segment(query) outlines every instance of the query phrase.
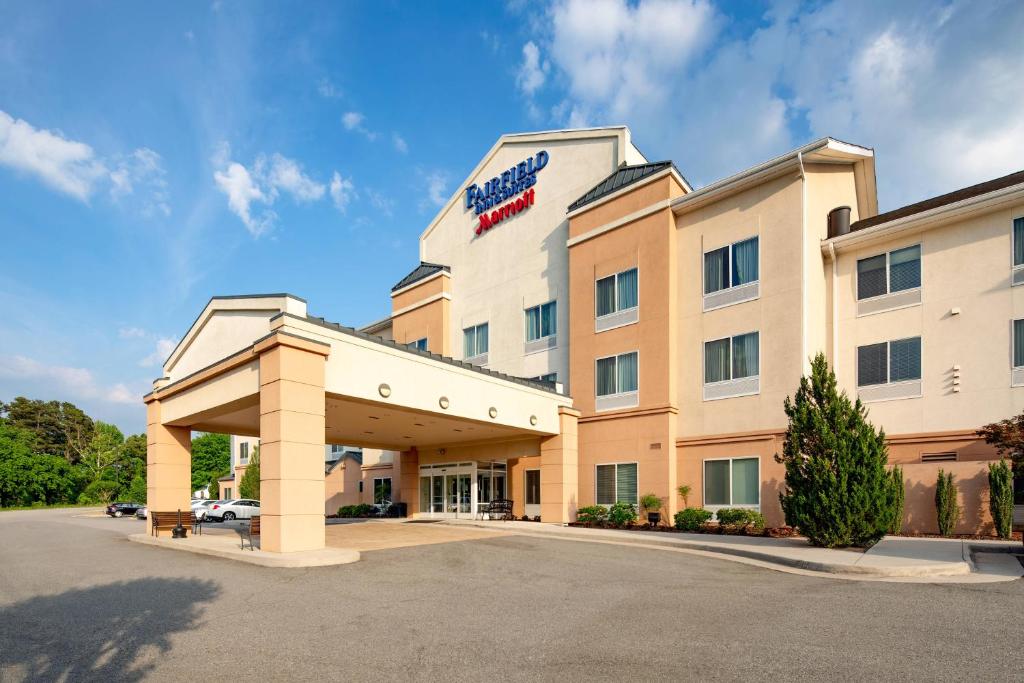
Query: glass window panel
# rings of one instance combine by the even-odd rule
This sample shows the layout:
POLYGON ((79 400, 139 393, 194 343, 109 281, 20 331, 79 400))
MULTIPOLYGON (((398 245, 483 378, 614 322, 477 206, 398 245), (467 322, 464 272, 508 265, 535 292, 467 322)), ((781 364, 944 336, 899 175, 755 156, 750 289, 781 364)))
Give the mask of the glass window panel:
POLYGON ((858 386, 866 386, 886 383, 888 379, 887 352, 887 344, 882 343, 858 347, 858 386))
POLYGON ((732 379, 757 376, 759 372, 759 333, 754 332, 738 336, 733 338, 732 379))
POLYGON ((391 501, 391 479, 389 478, 374 479, 374 504, 380 505, 391 501))
POLYGON ((1014 219, 1013 224, 1013 250, 1014 260, 1013 262, 1015 266, 1024 265, 1024 217, 1014 219))
POLYGON ((886 254, 881 254, 874 257, 858 260, 857 265, 857 293, 858 299, 862 299, 887 294, 886 269, 886 254))
POLYGON ((631 464, 620 464, 616 466, 616 502, 624 502, 636 504, 638 500, 637 475, 637 464, 633 463, 631 464))
POLYGON ((615 357, 598 359, 596 369, 597 373, 596 384, 597 396, 603 396, 616 393, 616 361, 615 357))
POLYGON ((476 332, 475 328, 469 328, 464 330, 464 357, 469 358, 476 355, 476 332))
POLYGON ((430 502, 431 480, 430 476, 420 477, 419 496, 419 502, 418 506, 419 512, 425 513, 430 511, 430 502))
POLYGON ((505 487, 505 474, 495 474, 493 478, 494 484, 494 499, 502 499, 506 498, 505 487))
POLYGON ((476 342, 477 344, 477 354, 483 354, 488 352, 489 346, 489 341, 488 337, 489 331, 489 325, 487 323, 477 326, 476 342))
POLYGON ((921 337, 899 340, 890 342, 890 381, 894 382, 921 379, 921 337))
POLYGON ((729 460, 704 461, 704 505, 730 505, 729 486, 729 460))
POLYGON ((618 356, 617 363, 617 389, 618 393, 636 391, 638 387, 638 354, 634 352, 618 356))
POLYGON ((890 255, 890 284, 889 291, 894 292, 921 287, 921 279, 920 244, 894 251, 890 255))
POLYGON ((610 314, 615 312, 615 276, 609 276, 598 280, 596 286, 597 312, 598 317, 610 314))
POLYGON ((616 310, 626 310, 637 306, 638 302, 638 272, 635 268, 617 274, 617 303, 616 310))
POLYGON ((758 269, 758 237, 736 243, 733 247, 732 272, 732 285, 737 286, 757 281, 759 276, 758 269))
POLYGON ((730 339, 722 339, 705 343, 705 383, 711 383, 730 379, 730 339))
POLYGON ((538 339, 542 336, 541 331, 541 311, 540 307, 534 307, 526 310, 526 337, 527 341, 532 341, 538 339))
POLYGON ((728 280, 729 276, 727 268, 728 255, 729 247, 724 247, 704 254, 704 293, 707 294, 729 287, 728 280))
POLYGON ((525 504, 534 505, 540 504, 540 470, 526 470, 526 479, 525 504))
POLYGON ((556 302, 550 302, 540 307, 540 337, 546 337, 551 336, 556 334, 556 302))
POLYGON ((1015 320, 1013 323, 1013 367, 1024 367, 1024 320, 1015 320))
POLYGON ((759 505, 759 460, 755 458, 744 458, 732 460, 732 505, 759 505))
POLYGON ((616 478, 614 465, 598 465, 596 468, 596 486, 597 504, 602 505, 611 505, 616 502, 615 493, 616 478))

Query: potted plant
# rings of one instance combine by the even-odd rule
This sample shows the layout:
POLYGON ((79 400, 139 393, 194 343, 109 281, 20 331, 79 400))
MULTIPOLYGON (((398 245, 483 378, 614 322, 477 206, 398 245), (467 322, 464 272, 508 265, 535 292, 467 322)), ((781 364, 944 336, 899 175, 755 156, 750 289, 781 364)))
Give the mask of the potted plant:
POLYGON ((653 493, 644 494, 640 499, 640 504, 646 513, 647 519, 651 527, 655 527, 659 525, 660 521, 660 510, 662 506, 662 499, 653 493))

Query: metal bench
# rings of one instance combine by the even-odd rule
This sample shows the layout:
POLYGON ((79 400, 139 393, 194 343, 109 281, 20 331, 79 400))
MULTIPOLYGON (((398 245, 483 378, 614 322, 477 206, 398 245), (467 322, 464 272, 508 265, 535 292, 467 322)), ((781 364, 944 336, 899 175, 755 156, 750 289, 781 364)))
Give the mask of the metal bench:
MULTIPOLYGON (((152 521, 151 528, 151 535, 158 536, 159 529, 168 529, 176 527, 178 523, 179 515, 179 511, 167 512, 158 512, 150 511, 149 516, 152 521)), ((191 526, 192 533, 202 535, 202 520, 198 519, 194 512, 180 514, 183 525, 191 526)))
POLYGON ((513 506, 513 501, 509 499, 496 499, 485 505, 478 507, 478 514, 482 515, 486 514, 492 519, 500 519, 507 521, 514 518, 512 510, 513 506))
POLYGON ((260 516, 256 515, 251 518, 248 526, 241 529, 241 549, 244 550, 246 538, 248 538, 249 546, 250 551, 254 551, 253 536, 260 536, 260 516))

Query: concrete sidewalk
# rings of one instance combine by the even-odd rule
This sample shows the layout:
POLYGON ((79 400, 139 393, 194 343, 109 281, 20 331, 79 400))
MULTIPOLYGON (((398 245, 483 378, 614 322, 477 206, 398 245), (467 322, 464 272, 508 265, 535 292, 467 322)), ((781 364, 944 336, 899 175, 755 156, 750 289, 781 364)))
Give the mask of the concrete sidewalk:
POLYGON ((570 540, 624 544, 707 553, 784 571, 806 572, 837 577, 880 580, 897 580, 983 582, 1014 580, 1024 575, 1024 569, 1014 554, 1022 551, 1021 543, 996 541, 965 541, 957 539, 927 539, 887 537, 867 551, 813 547, 803 538, 772 539, 760 537, 633 531, 568 527, 527 522, 487 522, 464 520, 445 520, 445 524, 475 525, 485 528, 502 528, 521 534, 570 540))

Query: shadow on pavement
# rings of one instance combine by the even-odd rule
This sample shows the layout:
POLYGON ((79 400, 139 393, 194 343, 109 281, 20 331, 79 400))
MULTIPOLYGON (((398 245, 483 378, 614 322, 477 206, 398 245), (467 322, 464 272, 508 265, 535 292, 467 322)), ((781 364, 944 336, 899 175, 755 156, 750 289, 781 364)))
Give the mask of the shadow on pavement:
POLYGON ((203 605, 212 601, 221 591, 215 582, 190 579, 147 578, 67 591, 56 595, 37 597, 0 609, 0 680, 102 680, 139 681, 152 670, 157 656, 171 649, 170 636, 198 627, 203 605), (141 653, 149 663, 135 663, 141 653))

